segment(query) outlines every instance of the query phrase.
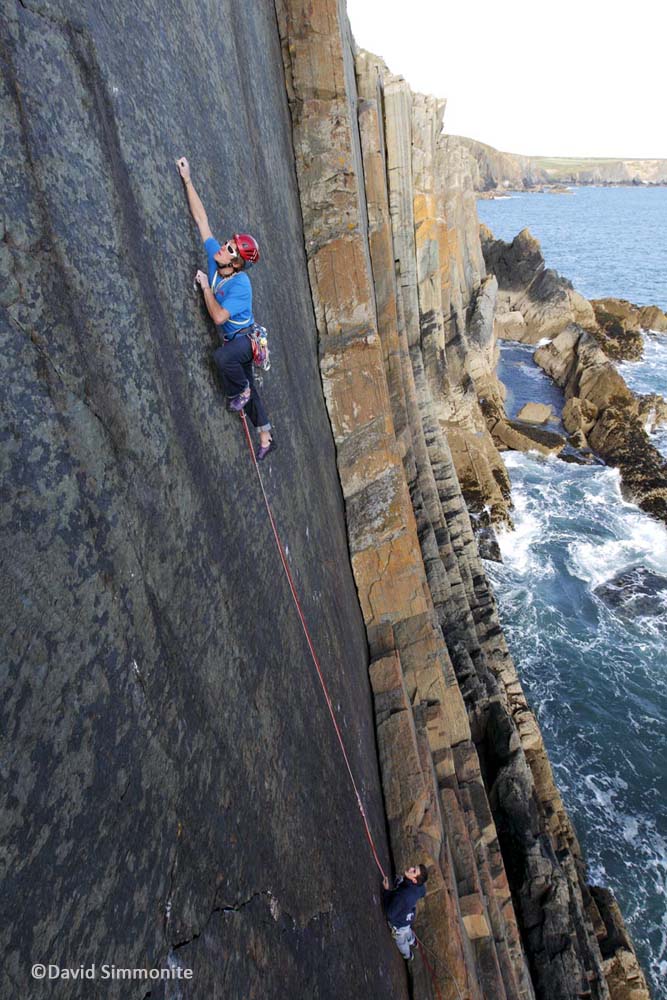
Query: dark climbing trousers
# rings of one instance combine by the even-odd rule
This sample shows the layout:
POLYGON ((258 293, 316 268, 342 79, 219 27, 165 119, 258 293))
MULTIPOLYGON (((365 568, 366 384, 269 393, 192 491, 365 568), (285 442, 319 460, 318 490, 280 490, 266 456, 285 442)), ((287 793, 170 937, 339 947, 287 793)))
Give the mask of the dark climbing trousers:
POLYGON ((260 430, 270 430, 271 426, 265 408, 254 384, 252 349, 249 338, 244 334, 239 334, 231 340, 224 342, 214 353, 213 358, 222 378, 226 395, 230 398, 237 396, 249 385, 251 389, 251 395, 245 410, 252 424, 260 430))

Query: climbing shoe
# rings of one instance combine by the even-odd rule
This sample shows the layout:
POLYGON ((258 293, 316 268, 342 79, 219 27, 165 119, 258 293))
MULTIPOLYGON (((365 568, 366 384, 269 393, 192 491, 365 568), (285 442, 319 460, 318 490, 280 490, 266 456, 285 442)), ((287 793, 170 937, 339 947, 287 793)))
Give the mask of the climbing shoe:
POLYGON ((251 391, 249 385, 244 391, 229 401, 229 410, 236 412, 240 412, 247 404, 250 399, 251 391))
POLYGON ((256 452, 256 457, 258 461, 264 460, 268 454, 272 451, 276 450, 277 446, 273 437, 266 446, 259 445, 256 452))

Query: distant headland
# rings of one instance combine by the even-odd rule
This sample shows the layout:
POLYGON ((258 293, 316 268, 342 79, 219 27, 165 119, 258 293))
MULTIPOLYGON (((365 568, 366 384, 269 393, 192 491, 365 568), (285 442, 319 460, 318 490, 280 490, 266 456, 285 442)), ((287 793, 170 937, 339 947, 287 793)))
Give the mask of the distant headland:
POLYGON ((459 146, 471 174, 475 190, 487 197, 494 197, 505 191, 548 190, 559 191, 570 185, 620 185, 643 186, 667 184, 667 159, 566 158, 527 156, 502 152, 475 140, 460 136, 448 136, 448 143, 459 146))

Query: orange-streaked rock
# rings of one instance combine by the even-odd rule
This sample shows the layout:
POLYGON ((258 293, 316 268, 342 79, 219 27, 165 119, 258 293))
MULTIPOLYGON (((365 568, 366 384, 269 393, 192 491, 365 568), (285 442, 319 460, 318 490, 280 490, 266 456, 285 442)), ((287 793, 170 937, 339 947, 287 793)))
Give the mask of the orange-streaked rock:
MULTIPOLYGON (((375 56, 358 52, 355 66, 347 25, 335 1, 278 0, 310 279, 320 339, 320 366, 345 503, 352 563, 373 657, 370 668, 389 833, 396 869, 423 858, 430 868, 427 899, 419 914, 417 932, 435 957, 435 974, 442 996, 455 997, 453 974, 466 995, 516 998, 534 995, 500 847, 507 830, 532 824, 513 864, 525 881, 517 890, 523 922, 540 916, 540 899, 555 885, 545 926, 569 924, 573 940, 567 954, 567 975, 584 966, 585 916, 570 917, 584 902, 576 879, 581 855, 553 781, 536 722, 530 712, 498 624, 494 601, 483 571, 457 471, 483 510, 489 505, 498 519, 507 518, 508 484, 488 423, 505 424, 502 389, 495 376, 494 312, 498 285, 485 274, 472 187, 461 156, 440 135, 445 102, 414 93, 375 56), (553 846, 570 853, 563 863, 540 854, 538 836, 551 837, 553 846), (488 798, 477 748, 499 776, 488 798), (308 35, 312 14, 321 30, 308 35)), ((549 942, 536 935, 540 989, 550 981, 549 942)), ((415 997, 430 996, 433 988, 421 964, 410 966, 415 997)), ((598 961, 600 999, 606 990, 598 961)))

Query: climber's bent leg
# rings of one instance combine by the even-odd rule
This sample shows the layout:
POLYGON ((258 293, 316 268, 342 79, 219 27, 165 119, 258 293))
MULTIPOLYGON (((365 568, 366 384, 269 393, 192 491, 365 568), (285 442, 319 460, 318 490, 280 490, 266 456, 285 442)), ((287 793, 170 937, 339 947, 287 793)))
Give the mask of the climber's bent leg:
POLYGON ((254 381, 254 372, 251 350, 250 359, 243 363, 243 367, 244 375, 251 389, 250 399, 246 407, 246 412, 252 424, 261 434, 264 433, 268 435, 271 430, 271 425, 262 400, 256 387, 254 381))
POLYGON ((231 399, 238 397, 251 385, 246 369, 248 359, 252 365, 252 351, 250 343, 246 336, 241 335, 223 343, 214 353, 213 357, 222 379, 226 395, 231 399))

